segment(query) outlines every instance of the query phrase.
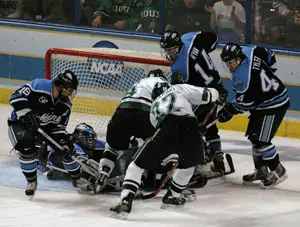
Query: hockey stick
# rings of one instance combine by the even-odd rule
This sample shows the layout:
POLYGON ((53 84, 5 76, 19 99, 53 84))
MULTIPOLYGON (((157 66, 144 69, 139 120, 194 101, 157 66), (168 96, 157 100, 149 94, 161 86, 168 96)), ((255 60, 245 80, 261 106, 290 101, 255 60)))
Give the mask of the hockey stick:
POLYGON ((153 192, 146 194, 142 193, 141 195, 141 199, 144 200, 152 198, 156 196, 165 186, 168 182, 169 180, 173 175, 179 163, 178 161, 177 161, 173 163, 173 165, 171 169, 163 181, 163 182, 158 189, 157 189, 153 192))
MULTIPOLYGON (((98 177, 99 173, 98 171, 91 167, 87 165, 83 162, 73 155, 71 157, 72 161, 73 160, 79 164, 80 164, 83 170, 88 173, 92 176, 96 178, 98 177)), ((37 131, 49 142, 56 147, 59 151, 64 152, 66 151, 67 152, 65 147, 62 146, 58 143, 50 136, 43 130, 40 128, 39 127, 37 131)))

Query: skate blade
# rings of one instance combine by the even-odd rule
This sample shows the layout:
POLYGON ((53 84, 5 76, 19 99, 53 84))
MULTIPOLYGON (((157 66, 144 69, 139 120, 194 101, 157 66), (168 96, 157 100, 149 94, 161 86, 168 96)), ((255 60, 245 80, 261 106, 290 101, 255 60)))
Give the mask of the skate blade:
POLYGON ((263 186, 264 189, 272 189, 273 188, 284 181, 288 178, 288 175, 286 174, 284 175, 278 179, 275 183, 276 184, 273 184, 269 186, 263 186))
POLYGON ((243 185, 248 186, 257 187, 261 187, 263 185, 262 182, 262 181, 257 182, 259 181, 257 180, 252 182, 243 181, 243 185))
POLYGON ((185 202, 191 202, 196 200, 196 198, 197 200, 196 195, 185 195, 181 197, 183 198, 187 201, 185 202))
POLYGON ((127 220, 128 218, 128 213, 126 212, 122 212, 118 213, 113 211, 110 211, 110 216, 113 218, 123 220, 127 220))
POLYGON ((169 204, 162 203, 160 207, 162 209, 174 208, 175 209, 181 208, 185 205, 183 204, 184 205, 179 205, 169 204))

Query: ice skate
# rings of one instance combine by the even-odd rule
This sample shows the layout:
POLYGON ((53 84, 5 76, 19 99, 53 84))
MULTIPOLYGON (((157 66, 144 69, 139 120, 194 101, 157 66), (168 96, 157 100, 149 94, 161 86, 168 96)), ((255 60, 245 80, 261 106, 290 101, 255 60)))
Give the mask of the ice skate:
POLYGON ((259 184, 266 179, 268 172, 268 170, 266 166, 263 166, 259 169, 255 169, 255 171, 254 172, 243 176, 243 183, 247 185, 254 185, 258 183, 254 181, 260 181, 259 184))
POLYGON ((175 197, 173 196, 171 191, 169 189, 163 198, 162 201, 161 209, 166 209, 168 207, 181 207, 185 204, 186 200, 187 199, 180 197, 182 196, 178 197, 175 197))
POLYGON ((183 190, 180 196, 182 198, 186 200, 186 202, 190 202, 196 200, 196 194, 195 190, 186 188, 186 189, 183 190))
POLYGON ((214 157, 213 162, 211 166, 211 170, 214 172, 217 172, 223 175, 225 171, 224 159, 223 154, 224 153, 219 153, 221 154, 218 154, 214 157))
POLYGON ((129 192, 127 196, 123 198, 119 204, 115 206, 110 208, 111 216, 118 219, 127 219, 128 215, 131 211, 132 207, 132 202, 135 196, 133 193, 129 192))
POLYGON ((25 195, 29 197, 30 201, 34 196, 35 192, 37 188, 37 181, 33 181, 35 182, 28 182, 28 183, 27 187, 25 191, 25 195))
POLYGON ((95 193, 95 189, 92 183, 86 179, 81 177, 79 178, 72 179, 72 183, 74 187, 79 193, 88 194, 95 193))
POLYGON ((104 166, 102 170, 101 169, 97 180, 96 192, 98 193, 103 192, 107 184, 108 176, 110 171, 109 167, 104 166))
POLYGON ((285 167, 280 163, 279 163, 274 171, 269 172, 266 178, 263 182, 263 186, 267 189, 275 186, 287 179, 288 176, 287 176, 285 167))

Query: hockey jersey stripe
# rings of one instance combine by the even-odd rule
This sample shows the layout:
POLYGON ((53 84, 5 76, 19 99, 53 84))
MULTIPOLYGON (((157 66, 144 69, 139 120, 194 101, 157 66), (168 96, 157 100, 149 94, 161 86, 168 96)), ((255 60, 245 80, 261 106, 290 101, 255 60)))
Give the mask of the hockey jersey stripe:
POLYGON ((31 111, 31 109, 27 108, 17 111, 15 111, 15 112, 17 116, 17 117, 21 117, 25 115, 31 111))

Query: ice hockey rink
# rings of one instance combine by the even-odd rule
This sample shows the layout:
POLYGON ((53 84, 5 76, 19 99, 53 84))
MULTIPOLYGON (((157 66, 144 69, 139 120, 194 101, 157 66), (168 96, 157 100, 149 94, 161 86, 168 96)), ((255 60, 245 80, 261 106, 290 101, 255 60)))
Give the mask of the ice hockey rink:
POLYGON ((160 209, 162 193, 156 198, 145 201, 134 201, 132 212, 127 220, 117 220, 110 217, 109 208, 117 203, 119 197, 115 195, 85 195, 79 194, 73 190, 70 182, 48 181, 44 175, 38 174, 38 189, 33 200, 29 201, 24 192, 26 183, 18 165, 16 157, 9 153, 11 146, 7 134, 7 127, 6 120, 10 111, 9 106, 0 105, 0 126, 1 130, 0 143, 0 227, 44 227, 48 226, 55 227, 78 227, 100 226, 107 227, 113 226, 132 227, 138 226, 142 227, 146 226, 161 227, 169 226, 183 227, 187 226, 224 227, 248 227, 253 226, 258 227, 262 226, 275 227, 299 226, 300 220, 300 182, 299 178, 300 166, 300 140, 276 137, 274 141, 280 154, 289 176, 287 180, 273 189, 266 190, 259 187, 251 187, 243 186, 241 178, 245 174, 253 170, 251 151, 251 146, 242 133, 235 132, 221 131, 224 151, 231 154, 236 168, 236 173, 228 176, 224 179, 217 179, 209 181, 205 187, 197 190, 197 200, 186 204, 183 208, 174 208, 164 210, 160 209))

